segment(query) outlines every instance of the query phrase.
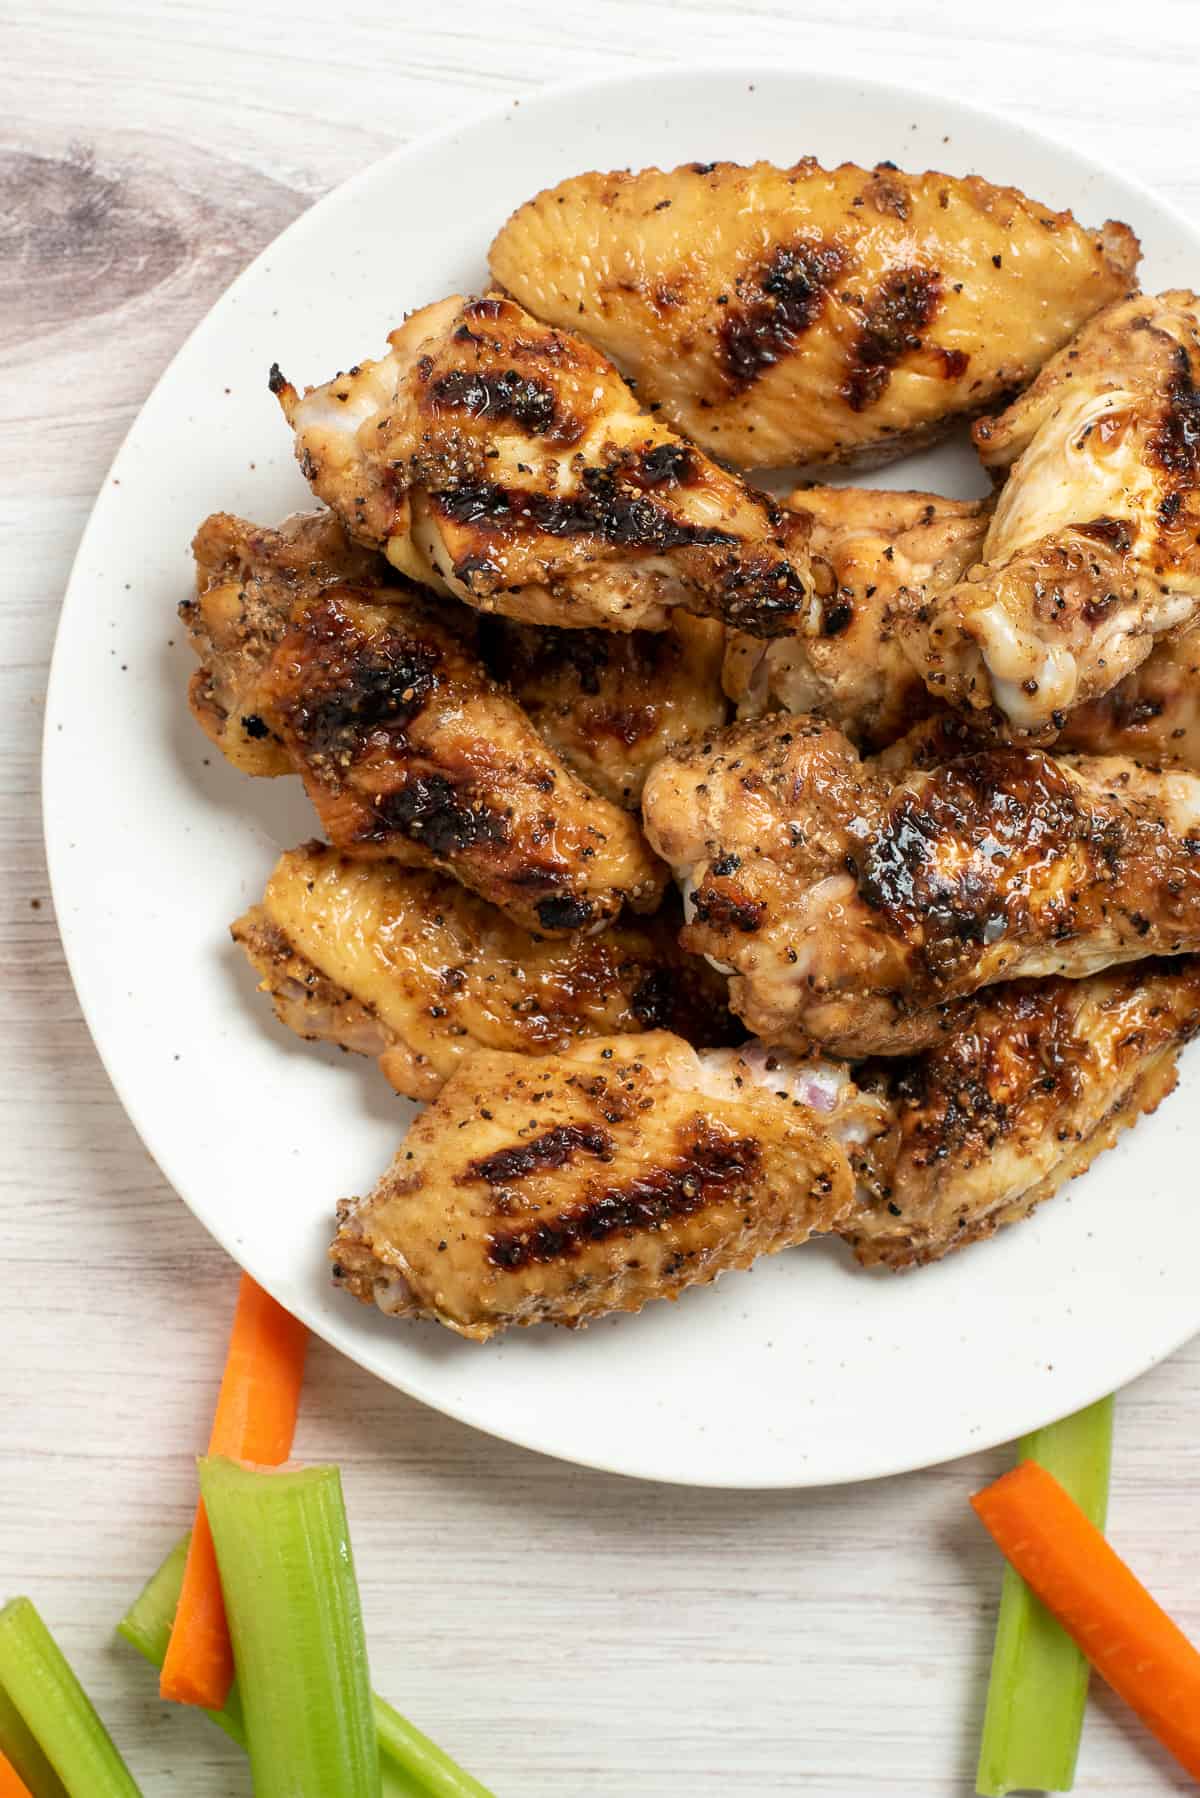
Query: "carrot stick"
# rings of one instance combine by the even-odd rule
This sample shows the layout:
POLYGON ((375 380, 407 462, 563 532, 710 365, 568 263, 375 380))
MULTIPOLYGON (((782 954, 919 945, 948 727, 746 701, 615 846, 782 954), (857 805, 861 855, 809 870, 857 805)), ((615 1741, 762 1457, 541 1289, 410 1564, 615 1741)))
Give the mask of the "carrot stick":
POLYGON ((31 1798, 29 1791, 8 1760, 0 1753, 0 1798, 31 1798))
MULTIPOLYGON (((290 1455, 294 1435, 308 1332, 245 1273, 242 1280, 208 1449, 208 1453, 264 1465, 281 1465, 290 1455)), ((234 1675, 234 1661, 213 1542, 202 1501, 197 1508, 180 1598, 160 1679, 162 1698, 218 1710, 224 1707, 234 1675)))
POLYGON ((1200 1655, 1053 1476, 1036 1462, 1026 1461, 972 1498, 970 1502, 1006 1557, 1075 1641, 1103 1678, 1133 1708, 1157 1738, 1193 1776, 1200 1777, 1200 1655))

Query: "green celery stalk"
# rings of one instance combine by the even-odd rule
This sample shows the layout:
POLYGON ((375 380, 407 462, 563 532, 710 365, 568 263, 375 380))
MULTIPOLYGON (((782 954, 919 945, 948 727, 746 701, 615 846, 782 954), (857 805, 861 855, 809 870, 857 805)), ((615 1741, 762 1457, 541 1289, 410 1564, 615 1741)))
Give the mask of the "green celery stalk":
POLYGON ((34 1798, 69 1798, 67 1791, 12 1701, 0 1685, 0 1752, 4 1755, 34 1798))
POLYGON ((488 1789, 459 1767, 433 1742, 378 1695, 373 1698, 374 1717, 386 1775, 389 1769, 401 1770, 410 1783, 408 1789, 418 1798, 493 1798, 488 1789))
POLYGON ((212 1532, 233 1645, 256 1798, 292 1798, 311 1793, 327 1798, 381 1798, 380 1752, 375 1729, 362 1618, 338 1468, 326 1465, 291 1471, 258 1471, 223 1457, 205 1457, 199 1463, 201 1493, 212 1532))
MULTIPOLYGON (((117 1633, 160 1672, 163 1665, 181 1592, 191 1532, 180 1539, 137 1597, 117 1626, 117 1633)), ((245 1751, 246 1741, 239 1695, 235 1684, 229 1693, 224 1710, 206 1710, 205 1714, 245 1751)))
MULTIPOLYGON (((383 1798, 493 1798, 492 1794, 379 1696, 373 1696, 373 1707, 382 1759, 381 1767, 383 1798)), ((117 1626, 117 1633, 158 1670, 162 1667, 179 1598, 190 1537, 186 1534, 175 1546, 117 1626)), ((205 1713, 243 1749, 247 1746, 240 1698, 235 1681, 224 1710, 205 1713)))
POLYGON ((0 1609, 0 1684, 72 1798, 139 1798, 139 1790, 92 1704, 29 1598, 18 1597, 0 1609))
MULTIPOLYGON (((979 1798, 1004 1798, 1013 1791, 1063 1792, 1072 1790, 1086 1704, 1090 1668, 1084 1656, 1010 1565, 1005 1568, 976 1783, 979 1798)), ((1111 1468, 1113 1401, 1111 1397, 1026 1437, 1020 1444, 1018 1460, 1036 1460, 1058 1479, 1098 1528, 1105 1528, 1111 1468)))

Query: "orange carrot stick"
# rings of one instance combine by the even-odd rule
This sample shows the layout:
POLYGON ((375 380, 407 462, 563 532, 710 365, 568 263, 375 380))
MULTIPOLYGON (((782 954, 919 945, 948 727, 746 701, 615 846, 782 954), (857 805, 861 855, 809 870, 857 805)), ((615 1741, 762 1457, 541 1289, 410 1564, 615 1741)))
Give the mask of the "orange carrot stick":
MULTIPOLYGON (((263 1465, 279 1465, 288 1459, 293 1443, 308 1331, 244 1273, 242 1279, 208 1452, 263 1465)), ((197 1508, 181 1593, 160 1680, 161 1697, 214 1710, 224 1706, 234 1675, 234 1663, 214 1548, 202 1501, 197 1508)))
POLYGON ((1193 1776, 1200 1777, 1200 1655, 1053 1476, 1036 1462, 1026 1461, 971 1499, 971 1504, 1011 1564, 1063 1626, 1104 1679, 1132 1707, 1161 1742, 1193 1776))
POLYGON ((30 1792, 8 1760, 0 1752, 0 1798, 31 1798, 30 1792))

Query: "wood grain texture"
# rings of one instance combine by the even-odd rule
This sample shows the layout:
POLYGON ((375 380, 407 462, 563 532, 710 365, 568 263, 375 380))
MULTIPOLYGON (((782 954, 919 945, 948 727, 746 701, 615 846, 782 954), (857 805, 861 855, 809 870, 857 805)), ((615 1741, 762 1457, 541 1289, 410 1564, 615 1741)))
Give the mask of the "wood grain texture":
MULTIPOLYGON (((1114 158, 1187 208, 1200 210, 1200 176, 1191 153, 1199 22, 1189 0, 992 7, 875 0, 648 3, 620 0, 324 8, 311 0, 76 0, 0 3, 0 989, 0 1173, 7 1282, 0 1324, 0 1591, 30 1591, 70 1652, 152 1798, 249 1791, 235 1755, 202 1720, 160 1706, 143 1668, 109 1638, 112 1621, 191 1513, 193 1450, 204 1439, 232 1296, 231 1266, 167 1189, 122 1114, 79 1016, 48 902, 37 803, 38 730, 57 603, 91 499, 134 412, 175 348, 237 270, 311 199, 392 145, 548 81, 660 60, 783 60, 886 76, 979 99, 1114 158)), ((726 1793, 950 1796, 969 1792, 999 1580, 994 1556, 964 1507, 966 1492, 1005 1463, 999 1453, 847 1493, 747 1496, 656 1489, 563 1467, 487 1440, 421 1409, 318 1346, 303 1417, 299 1451, 343 1463, 378 1685, 507 1798, 715 1798, 726 1793)), ((1122 1396, 1112 1533, 1148 1581, 1200 1635, 1194 1547, 1200 1514, 1200 1348, 1194 1345, 1122 1396)), ((1103 1698, 1092 1709, 1077 1790, 1133 1798, 1188 1788, 1139 1729, 1103 1698)))

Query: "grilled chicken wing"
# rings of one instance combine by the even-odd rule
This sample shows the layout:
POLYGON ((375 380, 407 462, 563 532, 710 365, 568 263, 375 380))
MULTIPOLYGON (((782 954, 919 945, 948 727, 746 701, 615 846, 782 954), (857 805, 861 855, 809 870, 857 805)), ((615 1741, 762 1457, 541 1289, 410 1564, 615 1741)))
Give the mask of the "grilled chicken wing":
MULTIPOLYGON (((1200 774, 1200 627, 1194 626, 1185 633, 1160 639, 1146 660, 1109 693, 1072 711, 1053 745, 1055 753, 1080 752, 1095 756, 1118 755, 1150 767, 1179 766, 1200 774)), ((984 715, 954 712, 943 708, 921 721, 877 756, 875 766, 888 769, 930 768, 991 746, 995 742, 984 715)))
POLYGON ((1000 979, 1053 974, 1080 977, 1121 961, 1200 950, 1200 776, 1145 770, 1121 757, 1052 757, 1038 748, 1002 747, 896 777, 859 759, 843 735, 811 719, 773 718, 740 726, 659 764, 646 784, 643 810, 651 843, 675 868, 695 912, 683 942, 732 968, 731 1005, 750 1031, 764 1038, 819 1042, 847 1056, 905 1052, 933 1042, 953 1018, 947 1006, 1000 979))
POLYGON ((1106 695, 1072 712, 1055 747, 1093 753, 1126 755, 1137 761, 1157 765, 1178 764, 1200 773, 1200 627, 1194 626, 1181 635, 1160 639, 1144 662, 1106 695))
POLYGON ((928 493, 809 486, 795 491, 786 502, 789 508, 807 512, 813 521, 810 548, 814 587, 813 603, 793 631, 768 643, 739 631, 728 631, 723 683, 743 719, 775 710, 819 716, 836 725, 862 747, 872 749, 890 743, 936 704, 895 628, 898 604, 912 608, 958 581, 979 556, 988 523, 989 504, 979 501, 959 502, 928 493))
POLYGON ((666 878, 631 818, 584 786, 545 745, 516 703, 492 682, 438 607, 411 585, 384 589, 342 585, 301 594, 264 620, 259 596, 231 606, 224 588, 208 589, 181 608, 202 664, 200 693, 221 690, 221 705, 253 735, 272 736, 300 775, 332 842, 341 849, 446 869, 528 928, 554 935, 605 924, 627 900, 636 910, 655 910, 666 878))
POLYGON ((192 676, 188 696, 194 717, 221 752, 246 774, 276 777, 293 771, 288 753, 252 710, 247 714, 241 702, 253 686, 264 659, 283 635, 293 600, 342 582, 371 583, 380 580, 387 567, 378 557, 350 542, 332 512, 325 511, 289 517, 277 530, 256 526, 226 513, 213 514, 202 524, 193 541, 198 601, 181 608, 188 627, 203 614, 204 662, 192 676))
POLYGON ((637 810, 647 773, 658 760, 693 737, 723 727, 730 711, 720 683, 725 632, 719 623, 675 611, 664 631, 622 633, 529 626, 505 619, 488 620, 481 636, 481 652, 490 672, 511 691, 544 739, 592 788, 618 804, 637 810))
POLYGON ((598 936, 549 939, 529 933, 445 876, 384 861, 351 859, 317 842, 282 855, 258 904, 232 926, 233 935, 261 977, 281 1021, 303 1037, 330 1041, 377 1058, 395 1089, 414 1099, 431 1099, 474 1048, 541 1054, 568 1048, 575 1038, 667 1028, 700 1045, 729 1043, 739 1035, 726 1006, 724 981, 702 961, 679 948, 677 904, 641 923, 621 920, 598 936))
POLYGON ((847 164, 828 172, 808 157, 791 168, 723 163, 577 176, 539 195, 516 212, 491 246, 494 279, 542 319, 583 331, 636 378, 639 392, 705 448, 749 466, 888 458, 928 439, 956 415, 975 413, 1006 391, 1018 389, 1093 313, 1131 287, 1140 247, 1124 224, 1091 232, 1010 188, 935 173, 907 174, 886 163, 869 171, 847 164))
POLYGON ((1178 1049, 1200 1031, 1200 960, 1151 962, 1075 980, 1016 981, 984 996, 938 1046, 910 1061, 858 1072, 867 1092, 849 1097, 846 1106, 883 1104, 888 1122, 871 1109, 852 1155, 859 1181, 859 1204, 840 1227, 863 1264, 901 1268, 924 1264, 1026 1216, 1115 1142, 1120 1131, 1157 1106, 1175 1084, 1178 1049))
POLYGON ((1084 328, 1070 348, 1053 357, 1027 392, 995 420, 981 421, 974 431, 982 459, 994 473, 1009 471, 985 539, 979 568, 908 616, 902 628, 907 646, 934 694, 964 711, 982 712, 1012 733, 1051 737, 1072 709, 1109 691, 1145 659, 1158 637, 1189 624, 1200 604, 1200 301, 1191 292, 1135 297, 1107 309, 1084 328))
POLYGON ((275 369, 271 380, 296 437, 296 450, 306 476, 358 541, 384 551, 402 572, 486 610, 537 623, 616 629, 663 628, 669 606, 734 620, 748 631, 769 635, 786 628, 809 593, 804 523, 684 442, 640 405, 610 363, 582 339, 540 324, 510 300, 494 296, 471 301, 455 296, 410 316, 390 337, 390 352, 300 396, 275 369))
POLYGON ((702 1057, 675 1035, 651 1032, 645 1036, 604 1038, 540 1059, 479 1050, 451 1077, 436 1102, 415 1121, 388 1173, 369 1197, 343 1202, 331 1254, 336 1281, 394 1316, 431 1316, 464 1336, 483 1341, 509 1325, 549 1321, 576 1326, 609 1312, 640 1310, 649 1299, 667 1297, 832 1227, 853 1201, 847 1160, 815 1109, 787 1095, 721 1050, 702 1057))

